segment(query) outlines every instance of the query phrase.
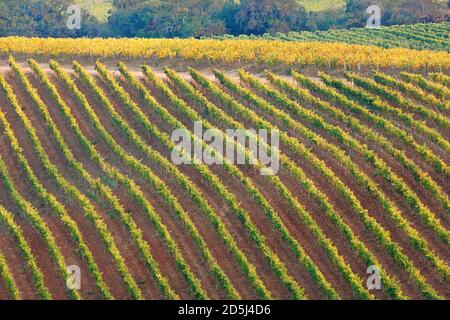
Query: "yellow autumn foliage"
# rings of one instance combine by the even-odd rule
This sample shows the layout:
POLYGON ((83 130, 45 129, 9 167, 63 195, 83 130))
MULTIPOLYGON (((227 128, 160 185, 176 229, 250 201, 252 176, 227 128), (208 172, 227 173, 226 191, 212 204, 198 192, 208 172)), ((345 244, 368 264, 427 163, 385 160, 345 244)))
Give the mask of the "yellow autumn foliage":
POLYGON ((139 58, 174 58, 192 61, 210 61, 214 63, 221 63, 253 62, 268 65, 295 65, 300 66, 311 65, 335 67, 341 67, 345 65, 351 67, 386 67, 419 69, 424 68, 439 68, 446 69, 450 68, 450 54, 446 52, 428 51, 419 51, 401 48, 387 49, 377 47, 345 44, 340 43, 297 42, 258 40, 244 40, 238 39, 228 40, 164 39, 89 39, 85 38, 75 39, 33 38, 17 37, 0 38, 0 55, 19 55, 67 58, 80 58, 84 57, 134 59, 139 58))

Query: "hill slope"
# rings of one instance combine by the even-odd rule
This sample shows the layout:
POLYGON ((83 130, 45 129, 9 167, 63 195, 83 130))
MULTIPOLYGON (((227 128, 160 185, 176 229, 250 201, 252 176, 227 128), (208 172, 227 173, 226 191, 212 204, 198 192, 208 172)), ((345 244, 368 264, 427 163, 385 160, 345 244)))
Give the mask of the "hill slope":
POLYGON ((255 76, 242 70, 236 74, 207 69, 202 71, 188 69, 182 74, 158 65, 157 73, 148 67, 138 68, 119 63, 108 69, 104 64, 63 66, 52 60, 49 64, 40 64, 33 60, 19 64, 10 57, 10 66, 3 66, 0 80, 0 297, 31 299, 346 299, 449 299, 450 223, 449 179, 450 149, 450 77, 442 73, 420 74, 401 73, 394 77, 378 71, 368 76, 355 73, 321 74, 314 80, 296 71, 289 77, 268 73, 255 76), (194 127, 201 120, 203 130, 211 129, 248 159, 250 148, 245 139, 236 141, 224 133, 231 129, 249 129, 247 136, 266 148, 269 140, 255 136, 255 128, 279 133, 280 148, 272 149, 272 165, 278 160, 280 167, 267 175, 261 158, 254 164, 234 164, 233 159, 223 162, 221 150, 212 151, 213 144, 208 140, 200 141, 194 127), (203 155, 211 155, 218 163, 210 164, 185 159, 184 164, 174 163, 177 141, 170 138, 178 128, 193 141, 198 141, 203 155), (66 266, 78 266, 82 276, 80 291, 66 285, 66 266), (379 289, 368 288, 365 280, 375 269, 381 274, 379 289))
MULTIPOLYGON (((434 23, 381 27, 374 29, 363 28, 330 30, 326 31, 306 32, 291 32, 287 34, 265 35, 260 37, 256 36, 239 36, 240 39, 257 39, 278 40, 308 42, 316 41, 325 42, 333 42, 354 44, 378 46, 385 48, 408 48, 418 50, 435 50, 450 51, 450 41, 449 37, 450 31, 450 22, 434 23)), ((233 39, 233 36, 221 36, 213 38, 217 39, 233 39)))

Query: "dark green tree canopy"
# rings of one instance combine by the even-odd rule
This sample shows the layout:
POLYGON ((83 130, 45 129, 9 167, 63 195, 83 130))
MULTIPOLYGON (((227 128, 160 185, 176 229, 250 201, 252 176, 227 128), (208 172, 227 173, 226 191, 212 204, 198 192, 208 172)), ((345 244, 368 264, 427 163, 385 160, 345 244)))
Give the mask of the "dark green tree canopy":
POLYGON ((84 11, 82 11, 81 23, 82 29, 69 29, 66 24, 69 17, 67 10, 68 7, 74 4, 74 0, 0 0, 0 36, 16 35, 46 37, 75 37, 87 35, 91 25, 97 22, 95 18, 90 16, 84 11))
POLYGON ((382 16, 381 19, 382 25, 386 25, 407 24, 423 22, 441 22, 447 20, 449 12, 447 7, 440 2, 432 0, 347 0, 346 13, 346 26, 351 27, 359 27, 364 26, 368 16, 366 13, 366 9, 371 5, 378 5, 381 9, 382 16))
POLYGON ((297 0, 281 0, 277 1, 269 0, 241 0, 234 16, 234 33, 243 34, 251 34, 260 35, 266 33, 286 32, 304 30, 307 22, 307 13, 297 0))
POLYGON ((425 0, 347 0, 346 8, 332 8, 319 12, 307 12, 300 4, 300 0, 111 0, 112 5, 107 22, 101 23, 88 14, 86 10, 82 11, 81 29, 70 30, 66 25, 68 17, 67 8, 71 5, 78 3, 78 0, 0 0, 0 36, 14 35, 48 37, 77 37, 88 36, 117 37, 206 37, 227 34, 253 34, 258 35, 269 33, 336 28, 359 27, 365 26, 368 16, 366 9, 373 4, 379 5, 382 11, 381 25, 406 24, 420 22, 441 22, 450 18, 447 1, 425 0))
POLYGON ((116 10, 109 18, 108 24, 113 35, 147 37, 174 37, 207 36, 226 33, 224 22, 219 19, 219 13, 226 2, 225 0, 193 0, 137 1, 116 0, 114 3, 116 10))

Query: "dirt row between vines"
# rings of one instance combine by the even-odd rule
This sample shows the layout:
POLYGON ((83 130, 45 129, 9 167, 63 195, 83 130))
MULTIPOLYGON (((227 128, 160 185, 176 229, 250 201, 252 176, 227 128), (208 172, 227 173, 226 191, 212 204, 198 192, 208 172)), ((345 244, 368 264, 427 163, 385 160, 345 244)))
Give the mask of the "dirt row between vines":
MULTIPOLYGON (((62 175, 87 196, 107 225, 114 238, 132 276, 136 280, 146 299, 161 299, 161 293, 125 227, 104 198, 89 186, 71 167, 62 154, 32 100, 11 74, 8 67, 1 67, 0 72, 6 72, 8 81, 18 96, 20 104, 32 123, 47 153, 62 175)), ((118 157, 101 137, 73 95, 47 66, 42 65, 76 119, 82 131, 107 162, 135 181, 167 227, 193 272, 200 281, 211 299, 223 299, 224 295, 194 241, 173 211, 164 200, 145 180, 118 157)), ((166 245, 142 209, 124 187, 107 178, 96 163, 89 158, 54 101, 37 78, 25 66, 25 71, 44 102, 75 157, 94 178, 99 178, 109 186, 124 208, 133 218, 141 229, 155 259, 174 290, 184 299, 193 298, 185 281, 166 245)), ((124 137, 108 113, 89 89, 76 79, 77 85, 117 143, 164 181, 192 220, 219 264, 244 299, 258 298, 246 275, 242 273, 233 256, 216 233, 213 226, 186 193, 163 168, 152 162, 133 144, 124 137)), ((81 231, 114 297, 128 300, 129 294, 111 257, 105 248, 97 232, 77 204, 64 193, 46 173, 25 130, 5 97, 0 94, 0 106, 5 113, 33 170, 44 187, 62 203, 81 231)), ((249 177, 279 215, 289 231, 311 257, 337 292, 344 298, 353 298, 352 290, 311 233, 303 224, 270 182, 251 167, 239 166, 245 176, 249 177)), ((240 248, 246 255, 269 290, 276 298, 289 299, 290 294, 277 277, 259 248, 254 243, 234 213, 230 211, 224 201, 202 177, 190 166, 183 165, 178 167, 200 190, 206 200, 221 217, 240 248)), ((317 299, 325 298, 307 272, 299 263, 256 201, 246 192, 241 183, 219 166, 211 166, 211 169, 235 196, 264 236, 268 244, 286 265, 288 272, 304 289, 309 298, 317 299)), ((27 181, 3 135, 0 140, 0 150, 19 191, 38 210, 55 236, 68 265, 79 265, 82 270, 82 299, 101 298, 85 261, 81 259, 68 231, 46 205, 41 202, 27 181)), ((433 287, 446 297, 450 296, 447 286, 427 260, 412 247, 401 232, 388 218, 378 201, 356 183, 355 179, 330 156, 290 130, 286 131, 297 137, 316 155, 327 163, 340 179, 352 190, 363 205, 390 233, 393 240, 399 244, 433 287)), ((282 145, 282 150, 286 152, 328 198, 333 206, 355 233, 379 259, 386 271, 398 278, 405 293, 412 298, 421 298, 418 288, 410 281, 406 272, 395 264, 386 251, 365 228, 355 213, 348 209, 348 205, 317 170, 282 145)), ((362 280, 367 277, 365 264, 353 251, 344 237, 324 214, 321 208, 283 168, 279 175, 281 180, 313 217, 324 232, 333 242, 352 269, 362 280)), ((14 213, 43 271, 48 286, 55 298, 66 299, 65 285, 36 231, 20 214, 0 183, 0 203, 14 213)), ((418 219, 390 185, 384 182, 365 161, 322 132, 309 127, 329 141, 343 148, 356 164, 377 183, 444 261, 450 258, 445 246, 418 219)), ((30 275, 17 249, 3 227, 0 248, 9 264, 20 265, 11 272, 25 298, 36 298, 30 275)), ((87 68, 121 115, 151 147, 170 160, 170 151, 146 131, 96 74, 92 67, 87 68)), ((406 170, 382 150, 376 152, 417 192, 426 205, 441 216, 446 216, 443 208, 430 197, 406 170)), ((109 65, 120 84, 141 108, 153 124, 170 135, 172 130, 120 76, 118 71, 109 65)), ((189 128, 193 128, 193 123, 187 119, 150 85, 145 83, 146 87, 162 106, 189 128)), ((204 111, 172 86, 176 94, 202 115, 204 111)), ((139 66, 131 65, 132 74, 142 80, 139 66)), ((218 128, 226 129, 224 124, 207 117, 218 128)), ((167 79, 161 67, 154 72, 163 79, 167 79)), ((238 76, 235 70, 227 73, 237 82, 238 76)), ((377 298, 386 298, 385 292, 373 292, 377 298)), ((208 78, 215 79, 209 68, 204 71, 208 78)), ((221 107, 218 101, 206 93, 209 100, 221 107)), ((236 118, 247 127, 252 127, 250 123, 236 118)), ((190 80, 188 73, 180 73, 184 79, 190 80)), ((4 288, 0 286, 0 298, 5 295, 4 288)), ((363 143, 367 143, 361 136, 353 135, 363 143)), ((277 120, 268 117, 272 123, 279 124, 277 120)), ((448 220, 443 219, 444 226, 448 226, 448 220)), ((68 64, 66 68, 74 76, 68 64)))

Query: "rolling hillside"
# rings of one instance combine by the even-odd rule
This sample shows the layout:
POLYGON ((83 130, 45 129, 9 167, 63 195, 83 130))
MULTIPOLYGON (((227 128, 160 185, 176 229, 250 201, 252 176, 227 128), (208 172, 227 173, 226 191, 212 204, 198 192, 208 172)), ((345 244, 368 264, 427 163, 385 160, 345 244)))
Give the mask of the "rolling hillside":
MULTIPOLYGON (((363 28, 330 30, 326 31, 306 32, 291 32, 287 34, 283 34, 258 36, 248 36, 242 35, 237 38, 241 39, 254 39, 277 40, 301 42, 325 42, 344 43, 376 46, 384 48, 406 48, 418 50, 425 50, 450 51, 450 41, 449 37, 450 31, 450 23, 446 22, 445 23, 404 25, 384 27, 373 29, 363 28)), ((234 36, 220 36, 213 39, 234 39, 234 36)))
MULTIPOLYGON (((79 40, 47 40, 41 48, 39 40, 10 38, 0 41, 2 52, 16 54, 3 63, 0 76, 0 299, 441 299, 449 299, 450 223, 449 181, 450 147, 450 99, 449 55, 443 52, 398 51, 381 50, 375 53, 386 63, 386 70, 357 71, 364 58, 363 47, 347 47, 355 55, 346 72, 326 62, 322 65, 285 59, 285 67, 294 69, 288 74, 279 74, 269 60, 271 47, 284 42, 253 42, 268 49, 258 59, 273 71, 259 72, 254 68, 234 69, 236 61, 226 61, 201 47, 212 43, 189 40, 156 43, 129 39, 126 46, 89 40, 89 45, 81 46, 79 40), (204 129, 212 129, 250 160, 250 147, 226 135, 228 129, 263 129, 279 132, 279 149, 271 149, 279 160, 280 170, 271 175, 261 175, 262 162, 239 165, 228 161, 193 129, 200 120, 204 129), (172 161, 176 143, 170 136, 180 128, 200 149, 222 164, 209 164, 193 161, 178 165, 172 161), (81 290, 66 286, 68 265, 81 268, 81 290), (368 288, 366 281, 374 267, 381 275, 379 289, 368 288), (200 69, 187 66, 197 65, 206 53, 211 64, 200 69), (46 58, 43 47, 61 62, 46 58), (172 58, 178 70, 167 67, 172 58), (314 78, 306 70, 315 65, 314 78), (143 60, 137 65, 128 58, 143 60), (77 49, 78 59, 70 51, 77 49)), ((345 55, 330 44, 317 45, 315 58, 325 51, 345 55)), ((241 41, 234 41, 233 55, 252 51, 241 41)), ((247 135, 267 147, 267 141, 249 131, 247 135)), ((285 57, 301 53, 291 46, 285 57)), ((242 66, 251 55, 237 57, 242 66)))

